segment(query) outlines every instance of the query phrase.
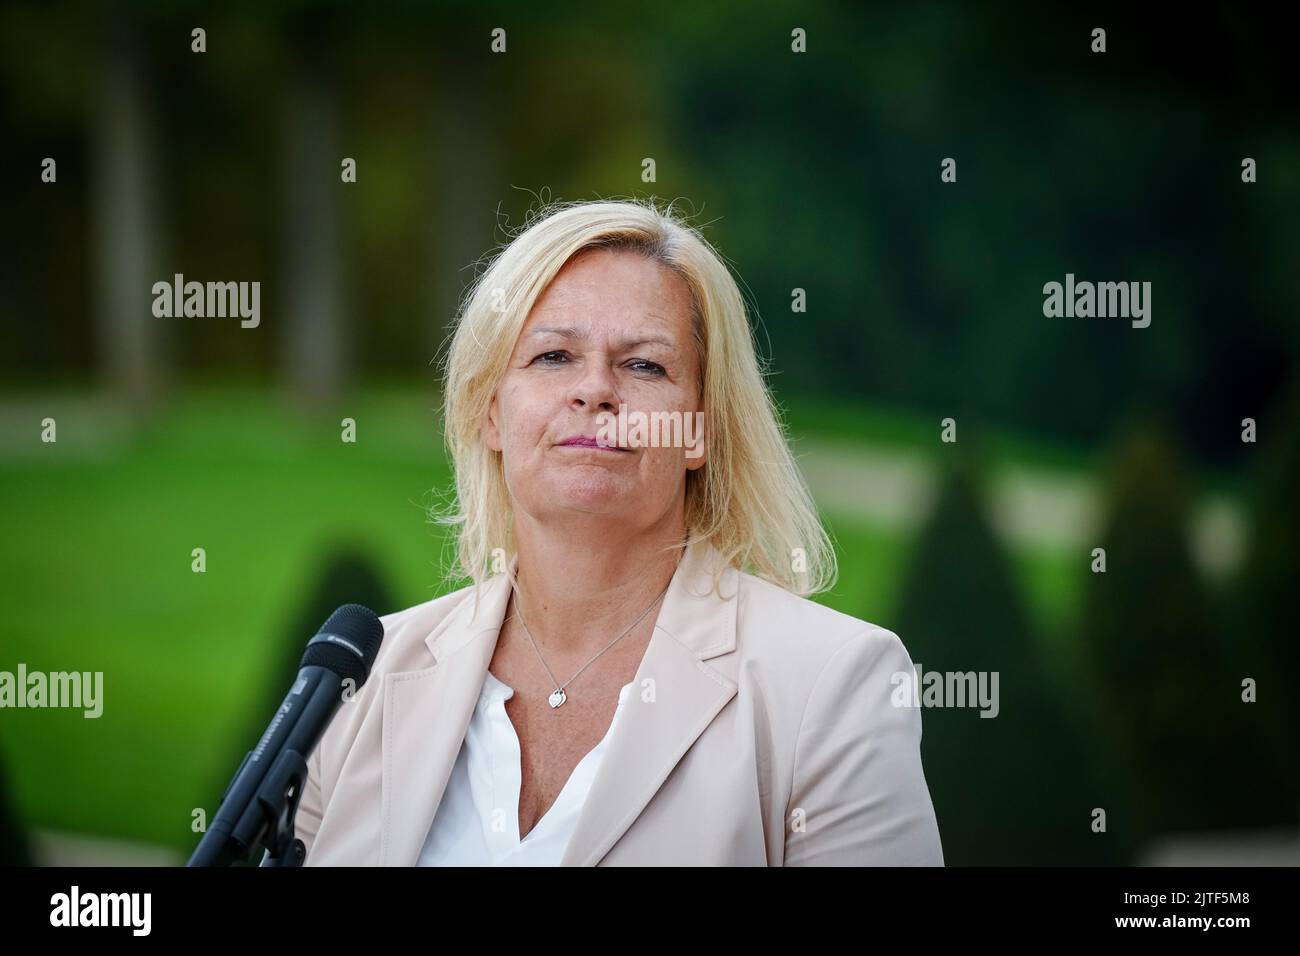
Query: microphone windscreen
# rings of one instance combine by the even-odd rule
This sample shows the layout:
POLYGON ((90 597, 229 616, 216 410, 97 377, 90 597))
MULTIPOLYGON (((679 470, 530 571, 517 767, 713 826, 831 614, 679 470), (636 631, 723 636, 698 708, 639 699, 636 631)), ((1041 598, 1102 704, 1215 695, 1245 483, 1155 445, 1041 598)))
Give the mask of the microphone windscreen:
POLYGON ((347 604, 334 611, 309 643, 301 660, 300 667, 314 665, 323 667, 337 674, 342 678, 352 680, 358 689, 367 679, 383 638, 383 626, 379 618, 373 611, 359 604, 347 604))

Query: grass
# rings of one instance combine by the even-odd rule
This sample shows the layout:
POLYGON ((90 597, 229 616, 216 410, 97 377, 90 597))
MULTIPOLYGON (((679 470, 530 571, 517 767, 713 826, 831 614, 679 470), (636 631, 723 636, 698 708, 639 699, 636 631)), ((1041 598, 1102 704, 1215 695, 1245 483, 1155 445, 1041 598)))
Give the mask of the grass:
MULTIPOLYGON (((6 530, 0 569, 11 595, 2 669, 104 671, 105 711, 97 720, 66 711, 6 710, 1 738, 23 816, 40 825, 188 845, 191 810, 214 802, 203 789, 222 774, 212 759, 227 759, 229 733, 244 726, 246 705, 259 696, 262 678, 275 666, 269 637, 317 625, 289 619, 314 579, 324 552, 336 542, 349 542, 373 557, 403 607, 438 594, 441 541, 421 512, 431 488, 447 483, 447 471, 438 444, 408 441, 401 423, 418 417, 419 399, 378 396, 357 403, 358 443, 343 444, 334 428, 318 430, 267 410, 268 403, 255 393, 204 394, 184 399, 110 457, 7 463, 0 479, 0 517, 6 530), (193 573, 191 551, 205 548, 207 572, 193 573)), ((61 421, 60 443, 76 444, 75 429, 61 421)))
MULTIPOLYGON (((344 543, 372 557, 396 602, 392 611, 442 594, 443 535, 424 518, 432 489, 446 489, 449 479, 435 413, 436 396, 407 388, 375 387, 335 411, 303 416, 280 404, 275 394, 252 388, 204 389, 183 394, 143 427, 125 426, 104 409, 73 403, 58 406, 58 445, 7 450, 0 474, 0 569, 10 601, 0 652, 0 670, 103 671, 104 714, 95 720, 69 710, 5 710, 0 725, 0 748, 19 814, 31 824, 190 848, 193 810, 215 808, 213 781, 229 778, 232 740, 244 732, 277 666, 281 635, 299 634, 304 642, 318 622, 293 619, 332 545, 344 543), (338 422, 346 415, 357 419, 357 443, 341 443, 338 422), (206 573, 192 572, 192 549, 206 549, 206 573)), ((832 514, 826 516, 842 556, 840 583, 821 601, 888 628, 911 547, 900 535, 832 514)), ((1052 556, 1017 555, 1034 609, 1050 621, 1071 605, 1070 577, 1052 556)), ((916 426, 876 417, 880 431, 904 439, 916 426)), ((792 422, 818 419, 817 409, 793 409, 792 422)))

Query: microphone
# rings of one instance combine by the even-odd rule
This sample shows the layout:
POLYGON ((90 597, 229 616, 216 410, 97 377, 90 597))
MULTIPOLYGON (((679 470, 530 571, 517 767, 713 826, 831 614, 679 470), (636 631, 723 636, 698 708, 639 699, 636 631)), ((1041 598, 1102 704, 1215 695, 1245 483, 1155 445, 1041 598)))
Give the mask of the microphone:
POLYGON ((221 798, 219 810, 187 864, 191 867, 227 866, 245 858, 259 843, 269 850, 263 865, 301 865, 305 856, 304 844, 294 837, 293 819, 307 778, 306 762, 341 704, 345 691, 350 696, 366 682, 384 636, 382 623, 374 612, 359 604, 347 604, 334 611, 306 646, 297 678, 254 749, 247 753, 221 798))

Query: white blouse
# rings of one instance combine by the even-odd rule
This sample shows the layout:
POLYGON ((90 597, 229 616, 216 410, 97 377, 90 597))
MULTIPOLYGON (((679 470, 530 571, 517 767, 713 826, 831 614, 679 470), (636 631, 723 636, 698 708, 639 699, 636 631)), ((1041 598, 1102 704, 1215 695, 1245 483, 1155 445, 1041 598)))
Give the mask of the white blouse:
POLYGON ((521 754, 518 737, 504 705, 515 691, 488 671, 475 709, 446 788, 416 865, 421 866, 556 866, 560 861, 634 681, 622 686, 615 714, 604 737, 576 766, 556 800, 521 843, 519 838, 518 806, 521 783, 521 754))

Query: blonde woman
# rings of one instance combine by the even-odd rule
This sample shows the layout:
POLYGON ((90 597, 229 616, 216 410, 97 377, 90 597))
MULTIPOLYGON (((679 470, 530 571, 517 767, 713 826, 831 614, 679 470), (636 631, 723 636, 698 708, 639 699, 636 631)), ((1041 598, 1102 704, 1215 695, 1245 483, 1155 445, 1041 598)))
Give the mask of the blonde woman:
POLYGON ((445 361, 445 429, 455 476, 458 565, 467 587, 384 617, 385 639, 370 679, 337 716, 313 754, 296 825, 310 865, 942 865, 940 837, 920 758, 921 715, 896 693, 913 664, 896 634, 807 600, 835 580, 834 554, 785 439, 757 361, 742 295, 719 255, 679 215, 648 202, 600 201, 549 206, 502 250, 470 289, 445 361))

